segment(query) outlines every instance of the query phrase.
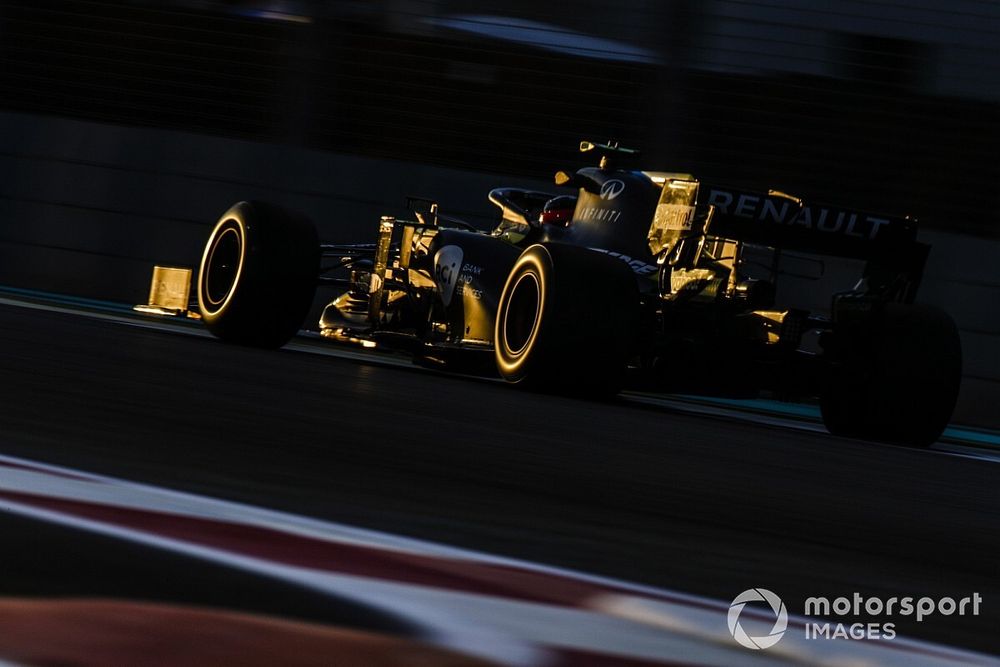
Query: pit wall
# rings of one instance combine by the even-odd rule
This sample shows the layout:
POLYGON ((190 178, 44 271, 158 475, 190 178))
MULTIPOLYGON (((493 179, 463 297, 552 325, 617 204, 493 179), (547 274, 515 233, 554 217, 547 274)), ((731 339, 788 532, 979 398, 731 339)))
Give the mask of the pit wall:
MULTIPOLYGON (((12 113, 0 113, 0 284, 130 303, 144 301, 153 264, 196 267, 209 227, 231 203, 244 199, 270 200, 303 212, 316 222, 322 239, 346 242, 373 241, 379 215, 403 215, 406 195, 439 198, 443 211, 488 229, 498 217, 485 195, 493 187, 504 185, 554 190, 549 184, 495 175, 185 133, 12 113)), ((1000 427, 1000 345, 1000 241, 931 230, 922 235, 933 247, 919 300, 943 306, 956 318, 962 333, 966 374, 955 421, 969 425, 1000 427)), ((826 260, 820 282, 792 279, 782 285, 783 294, 801 305, 824 309, 831 290, 849 288, 855 267, 848 262, 826 260)))

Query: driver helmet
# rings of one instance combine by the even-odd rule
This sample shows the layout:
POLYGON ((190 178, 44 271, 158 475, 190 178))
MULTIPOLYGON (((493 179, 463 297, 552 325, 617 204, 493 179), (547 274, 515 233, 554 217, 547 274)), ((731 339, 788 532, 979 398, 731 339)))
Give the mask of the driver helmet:
POLYGON ((568 226, 572 218, 575 208, 577 199, 575 196, 563 195, 551 199, 546 202, 539 217, 539 222, 543 224, 551 224, 564 227, 568 226))

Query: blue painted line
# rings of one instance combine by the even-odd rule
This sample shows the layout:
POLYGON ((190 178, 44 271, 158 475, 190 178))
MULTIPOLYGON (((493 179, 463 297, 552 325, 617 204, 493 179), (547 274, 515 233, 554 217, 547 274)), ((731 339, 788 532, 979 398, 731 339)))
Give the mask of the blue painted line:
POLYGON ((818 406, 799 403, 786 403, 772 400, 760 399, 733 399, 687 395, 680 395, 681 399, 699 403, 759 412, 771 415, 785 416, 814 421, 822 421, 818 406))
MULTIPOLYGON (((819 406, 797 403, 786 403, 763 399, 732 399, 683 395, 684 400, 703 404, 727 407, 775 416, 785 416, 817 422, 822 422, 819 406)), ((1000 433, 967 427, 952 426, 945 429, 942 439, 978 446, 1000 448, 1000 433)))
POLYGON ((992 432, 960 427, 950 427, 944 430, 943 438, 953 440, 974 444, 978 446, 995 447, 1000 448, 1000 434, 992 432))
POLYGON ((76 305, 105 311, 133 313, 132 306, 123 303, 55 293, 37 290, 5 286, 0 286, 0 294, 67 305, 76 305))

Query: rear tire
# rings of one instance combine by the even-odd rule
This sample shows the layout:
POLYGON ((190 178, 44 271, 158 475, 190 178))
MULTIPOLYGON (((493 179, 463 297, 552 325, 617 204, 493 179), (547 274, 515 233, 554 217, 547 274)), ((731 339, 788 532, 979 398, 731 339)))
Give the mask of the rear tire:
POLYGON ((888 303, 866 334, 839 340, 840 358, 832 364, 821 402, 821 413, 827 429, 835 435, 872 439, 918 447, 927 447, 936 442, 948 424, 957 399, 962 374, 961 345, 956 325, 944 311, 931 306, 888 303))
POLYGON ((198 274, 198 304, 207 328, 217 337, 227 342, 263 348, 280 348, 298 331, 314 298, 320 255, 319 244, 315 227, 303 216, 264 202, 240 202, 223 214, 207 240, 198 274))
POLYGON ((585 248, 563 244, 537 244, 526 249, 516 262, 507 279, 498 308, 494 336, 496 366, 504 380, 537 390, 591 397, 610 397, 620 391, 637 325, 639 302, 635 275, 623 261, 585 248))

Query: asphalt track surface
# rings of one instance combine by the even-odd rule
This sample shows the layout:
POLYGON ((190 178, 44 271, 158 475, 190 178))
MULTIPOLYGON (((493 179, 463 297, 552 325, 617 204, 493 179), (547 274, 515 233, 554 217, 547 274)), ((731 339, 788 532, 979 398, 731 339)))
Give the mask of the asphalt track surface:
MULTIPOLYGON (((525 393, 497 383, 290 351, 269 352, 228 346, 214 341, 70 315, 0 305, 0 452, 165 486, 587 571, 727 600, 751 586, 778 591, 794 614, 811 595, 948 596, 959 598, 978 592, 985 598, 981 615, 894 619, 898 633, 988 652, 1000 651, 1000 476, 996 462, 847 440, 820 434, 715 419, 623 403, 602 404, 525 393)), ((34 567, 8 568, 25 539, 23 528, 1 532, 0 594, 46 593, 74 584, 70 575, 54 580, 34 567)), ((123 569, 106 568, 93 575, 87 592, 120 592, 123 569)))

